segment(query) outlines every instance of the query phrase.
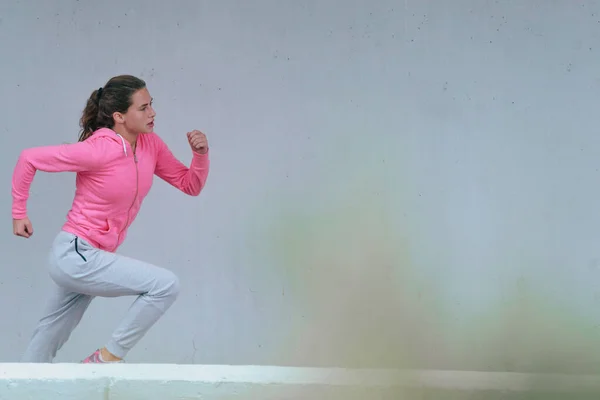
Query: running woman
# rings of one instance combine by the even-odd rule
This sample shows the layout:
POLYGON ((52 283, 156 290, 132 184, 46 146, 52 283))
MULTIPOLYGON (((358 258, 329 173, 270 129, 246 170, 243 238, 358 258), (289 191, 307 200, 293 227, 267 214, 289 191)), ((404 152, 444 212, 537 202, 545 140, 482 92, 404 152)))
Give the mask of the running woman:
POLYGON ((192 159, 189 168, 178 160, 154 130, 155 112, 152 99, 144 81, 134 76, 120 75, 112 78, 103 86, 90 95, 80 120, 81 132, 77 143, 29 148, 22 151, 15 167, 12 180, 12 198, 13 234, 28 239, 34 232, 27 211, 28 194, 36 172, 76 172, 76 193, 64 225, 55 238, 48 256, 48 272, 54 283, 53 294, 47 303, 45 313, 38 323, 22 358, 23 362, 51 363, 59 350, 66 342, 95 297, 137 296, 133 303, 107 343, 81 362, 86 363, 124 362, 125 356, 171 306, 178 295, 180 286, 177 276, 167 269, 115 253, 125 239, 128 231, 152 185, 154 174, 187 195, 198 196, 205 186, 209 169, 209 148, 206 136, 197 129, 187 133, 192 159))

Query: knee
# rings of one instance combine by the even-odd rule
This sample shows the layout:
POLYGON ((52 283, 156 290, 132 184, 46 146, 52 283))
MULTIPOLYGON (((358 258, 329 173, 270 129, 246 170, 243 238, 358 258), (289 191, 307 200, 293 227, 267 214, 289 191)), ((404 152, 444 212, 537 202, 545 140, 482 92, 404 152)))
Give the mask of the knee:
POLYGON ((178 277, 174 274, 172 274, 170 286, 169 291, 170 295, 175 299, 177 298, 180 292, 180 281, 178 277))
POLYGON ((164 277, 162 275, 160 286, 160 294, 165 297, 169 298, 174 301, 178 296, 180 292, 180 280, 175 274, 170 271, 165 271, 164 277))

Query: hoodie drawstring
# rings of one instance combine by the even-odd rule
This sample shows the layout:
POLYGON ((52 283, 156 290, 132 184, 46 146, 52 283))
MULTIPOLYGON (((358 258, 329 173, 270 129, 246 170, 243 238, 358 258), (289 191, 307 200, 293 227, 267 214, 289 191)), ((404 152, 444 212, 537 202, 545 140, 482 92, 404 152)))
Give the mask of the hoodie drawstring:
POLYGON ((124 138, 119 134, 116 135, 120 137, 122 142, 125 155, 127 156, 126 146, 124 138))

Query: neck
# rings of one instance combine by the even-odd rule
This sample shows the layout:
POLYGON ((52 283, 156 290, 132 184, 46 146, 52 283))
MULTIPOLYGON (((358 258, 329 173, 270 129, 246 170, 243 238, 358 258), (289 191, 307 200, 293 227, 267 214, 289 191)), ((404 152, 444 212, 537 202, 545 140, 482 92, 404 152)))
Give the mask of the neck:
POLYGON ((138 134, 136 133, 129 132, 125 127, 121 126, 116 126, 112 129, 120 135, 128 142, 129 142, 132 147, 134 147, 137 141, 138 134))

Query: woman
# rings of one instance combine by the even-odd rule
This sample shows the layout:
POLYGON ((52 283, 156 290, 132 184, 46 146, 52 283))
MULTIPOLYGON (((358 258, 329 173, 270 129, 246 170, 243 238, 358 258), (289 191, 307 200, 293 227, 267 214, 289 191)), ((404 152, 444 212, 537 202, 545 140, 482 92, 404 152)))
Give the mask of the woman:
POLYGON ((49 273, 55 284, 54 292, 43 317, 38 324, 23 358, 23 362, 51 362, 79 322, 94 297, 111 297, 133 295, 137 297, 105 346, 84 359, 82 363, 122 362, 125 356, 172 304, 179 293, 179 279, 168 270, 114 253, 126 238, 127 232, 151 187, 154 174, 188 195, 198 196, 205 185, 209 169, 208 144, 204 134, 196 130, 188 133, 187 138, 192 149, 192 160, 189 168, 176 159, 167 146, 153 131, 155 112, 152 106, 152 99, 143 80, 127 75, 113 77, 103 87, 93 92, 88 100, 80 121, 82 128, 78 143, 30 148, 22 152, 15 167, 12 183, 14 235, 29 238, 34 232, 27 214, 26 204, 31 183, 37 170, 48 172, 76 172, 76 193, 64 226, 54 240, 49 256, 49 273))

